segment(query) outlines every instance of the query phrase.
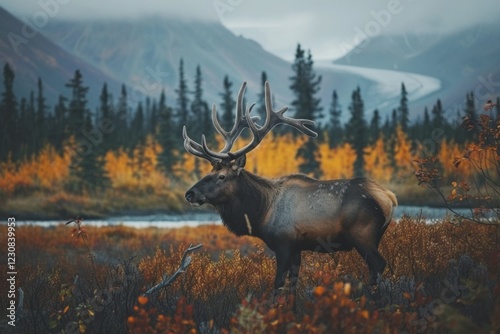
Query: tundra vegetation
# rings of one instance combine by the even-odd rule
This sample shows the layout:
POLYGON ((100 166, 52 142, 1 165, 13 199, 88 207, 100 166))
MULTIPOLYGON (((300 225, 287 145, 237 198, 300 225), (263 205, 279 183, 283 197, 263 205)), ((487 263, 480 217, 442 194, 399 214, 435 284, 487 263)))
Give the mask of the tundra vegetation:
MULTIPOLYGON (((116 227, 95 227, 82 225, 83 231, 63 225, 51 228, 25 226, 17 228, 18 287, 23 289, 25 297, 16 328, 19 333, 79 332, 184 333, 329 333, 336 331, 350 333, 396 332, 419 333, 467 332, 494 333, 500 328, 499 243, 498 225, 481 225, 468 221, 453 225, 445 219, 428 224, 423 217, 404 217, 389 226, 381 242, 380 250, 388 265, 379 282, 380 298, 375 300, 370 297, 369 274, 366 264, 357 252, 339 252, 332 255, 304 252, 296 297, 297 311, 292 311, 292 301, 284 294, 276 300, 272 298, 275 268, 273 255, 258 238, 237 237, 219 225, 171 229, 116 227), (204 244, 201 249, 191 253, 191 264, 171 285, 145 297, 145 292, 176 271, 188 246, 201 240, 204 244)), ((0 288, 7 292, 6 280, 0 282, 0 288)), ((2 264, 0 269, 6 271, 6 265, 2 264)))

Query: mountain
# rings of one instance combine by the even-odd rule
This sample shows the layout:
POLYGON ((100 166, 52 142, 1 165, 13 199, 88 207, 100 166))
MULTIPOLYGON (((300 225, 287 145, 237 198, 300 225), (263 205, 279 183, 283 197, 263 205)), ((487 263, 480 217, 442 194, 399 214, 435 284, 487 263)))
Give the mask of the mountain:
POLYGON ((336 60, 334 64, 370 68, 374 68, 414 73, 431 76, 439 79, 442 85, 441 89, 419 101, 417 105, 426 105, 430 107, 440 97, 445 107, 460 108, 463 104, 466 92, 474 90, 479 102, 500 95, 500 46, 497 42, 500 38, 500 24, 485 24, 467 28, 450 34, 419 35, 415 34, 378 36, 366 41, 343 57, 336 60))
MULTIPOLYGON (((8 62, 13 69, 15 74, 14 87, 17 98, 29 97, 30 91, 36 91, 38 77, 42 78, 44 86, 44 94, 49 106, 54 106, 60 93, 69 97, 69 90, 64 86, 73 76, 76 69, 80 69, 84 79, 84 84, 90 87, 89 98, 95 97, 91 102, 96 103, 98 95, 103 83, 107 81, 111 89, 119 89, 118 82, 87 62, 66 51, 41 33, 33 34, 31 30, 24 27, 24 23, 0 7, 0 52, 1 66, 8 62)), ((2 84, 0 91, 4 91, 2 84)))
MULTIPOLYGON (((178 18, 146 17, 129 20, 106 20, 58 21, 54 18, 32 39, 20 46, 21 58, 16 54, 6 36, 11 32, 21 32, 23 23, 0 9, 0 24, 2 35, 0 42, 0 56, 13 64, 16 75, 16 85, 25 97, 34 88, 38 75, 44 79, 47 92, 55 96, 69 93, 64 85, 78 67, 82 71, 85 83, 90 86, 89 99, 96 106, 102 83, 107 82, 114 97, 119 95, 119 84, 126 84, 131 102, 139 102, 146 96, 157 98, 163 88, 166 92, 168 104, 175 105, 179 63, 183 58, 185 77, 191 90, 196 66, 200 65, 203 72, 205 101, 220 104, 223 78, 227 74, 233 83, 234 96, 243 80, 248 82, 247 101, 254 102, 261 90, 260 76, 262 71, 266 71, 278 106, 291 104, 293 98, 289 88, 292 72, 290 63, 267 52, 257 42, 234 34, 219 23, 187 20, 178 18)), ((365 103, 366 117, 370 118, 374 109, 378 108, 382 117, 386 117, 399 103, 401 81, 406 85, 413 120, 422 114, 424 106, 432 106, 438 97, 442 99, 445 106, 462 106, 466 92, 480 84, 479 74, 486 78, 492 73, 499 49, 492 41, 498 40, 498 30, 491 25, 467 29, 453 34, 429 35, 380 36, 373 38, 334 63, 330 61, 317 61, 315 69, 322 77, 320 96, 325 115, 328 110, 333 89, 337 91, 343 111, 343 121, 349 118, 348 109, 352 91, 359 85, 365 103)))
MULTIPOLYGON (((85 60, 116 80, 127 84, 138 98, 147 95, 155 97, 159 96, 161 89, 165 88, 168 103, 174 106, 176 97, 175 91, 178 85, 178 71, 180 58, 184 60, 184 70, 188 85, 192 89, 196 65, 201 65, 204 82, 204 97, 209 104, 221 102, 222 81, 226 74, 234 84, 232 89, 234 96, 244 80, 248 82, 246 101, 255 101, 262 88, 260 81, 261 72, 266 70, 277 105, 290 105, 292 98, 289 86, 292 72, 290 63, 269 53, 254 41, 234 34, 219 23, 193 21, 169 18, 150 17, 127 21, 111 20, 70 22, 52 21, 42 31, 69 52, 85 60)), ((333 89, 337 90, 344 106, 348 104, 352 91, 359 85, 362 91, 367 91, 374 82, 361 76, 341 71, 327 69, 318 71, 323 77, 321 95, 325 111, 329 106, 333 89)), ((373 106, 381 101, 367 102, 373 106)), ((348 113, 344 112, 346 119, 348 113)))

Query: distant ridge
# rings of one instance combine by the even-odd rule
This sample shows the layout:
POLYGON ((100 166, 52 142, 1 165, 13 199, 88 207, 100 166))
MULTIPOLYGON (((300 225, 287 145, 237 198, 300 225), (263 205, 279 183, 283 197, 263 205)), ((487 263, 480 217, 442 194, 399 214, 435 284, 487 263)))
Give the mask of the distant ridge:
POLYGON ((453 106, 463 103, 467 91, 474 90, 479 99, 500 95, 500 42, 500 15, 497 23, 473 26, 454 33, 447 34, 423 35, 411 34, 391 36, 379 36, 371 39, 365 47, 353 50, 340 59, 335 60, 336 64, 346 64, 365 67, 405 71, 434 76, 440 79, 443 84, 442 90, 419 102, 431 107, 438 97, 443 101, 444 106, 453 106))
MULTIPOLYGON (((87 62, 63 49, 39 32, 31 38, 26 38, 23 34, 23 27, 24 23, 0 7, 0 56, 2 68, 8 61, 15 73, 15 92, 18 100, 22 97, 29 98, 30 91, 36 91, 38 77, 42 78, 44 85, 44 93, 49 107, 53 107, 60 93, 68 97, 69 91, 64 85, 73 76, 76 69, 80 69, 83 75, 85 85, 90 86, 89 99, 95 98, 92 102, 97 102, 99 92, 105 80, 112 89, 118 89, 118 82, 87 62)), ((0 92, 4 91, 1 85, 0 92)))

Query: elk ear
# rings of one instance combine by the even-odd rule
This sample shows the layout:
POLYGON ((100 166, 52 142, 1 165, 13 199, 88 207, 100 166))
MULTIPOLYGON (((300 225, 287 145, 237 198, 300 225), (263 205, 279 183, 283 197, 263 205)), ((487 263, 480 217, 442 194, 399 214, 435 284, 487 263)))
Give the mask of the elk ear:
POLYGON ((244 167, 246 163, 246 155, 242 155, 241 157, 237 158, 232 166, 232 169, 235 171, 237 171, 237 175, 239 175, 241 171, 244 167))

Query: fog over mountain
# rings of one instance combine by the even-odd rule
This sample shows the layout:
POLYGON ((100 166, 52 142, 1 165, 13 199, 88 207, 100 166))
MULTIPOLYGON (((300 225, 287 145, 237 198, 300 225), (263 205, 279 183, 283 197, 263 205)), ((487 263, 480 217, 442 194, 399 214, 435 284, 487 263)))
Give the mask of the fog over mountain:
MULTIPOLYGON (((166 19, 157 16, 131 20, 94 20, 74 22, 64 21, 51 21, 36 37, 45 40, 45 36, 52 41, 45 43, 48 49, 56 50, 60 47, 68 54, 92 67, 94 71, 101 73, 102 81, 87 80, 84 72, 84 83, 91 87, 88 98, 92 105, 96 105, 103 82, 123 83, 127 86, 132 104, 140 101, 147 96, 158 98, 163 88, 166 92, 169 105, 175 105, 176 96, 175 92, 179 79, 178 67, 181 57, 184 61, 185 73, 188 84, 192 87, 196 66, 201 65, 204 80, 205 98, 210 104, 219 102, 223 79, 226 74, 234 84, 232 90, 235 95, 242 81, 248 81, 247 101, 254 101, 261 90, 260 77, 262 71, 266 71, 275 97, 276 103, 290 105, 292 98, 289 88, 289 78, 292 74, 291 64, 267 52, 256 42, 233 34, 219 23, 204 21, 197 22, 180 19, 166 19)), ((66 66, 66 57, 58 58, 58 53, 40 52, 41 43, 27 43, 19 46, 20 57, 16 55, 8 38, 3 34, 2 50, 11 54, 7 59, 14 64, 14 69, 23 68, 21 59, 28 59, 34 64, 43 63, 48 53, 52 59, 53 65, 68 73, 66 78, 49 74, 36 66, 30 68, 32 78, 22 79, 23 88, 19 95, 26 96, 31 89, 36 89, 36 77, 49 77, 60 82, 51 84, 46 91, 56 93, 49 97, 49 102, 53 105, 58 92, 67 93, 64 85, 78 67, 74 65, 66 66)), ((324 78, 325 89, 321 92, 325 106, 329 103, 334 84, 340 95, 348 99, 353 88, 358 85, 366 92, 371 81, 360 76, 332 70, 318 71, 324 78)), ((21 31, 21 22, 11 16, 12 28, 6 27, 4 31, 21 31)), ((112 94, 117 97, 120 90, 111 88, 112 94)), ((0 12, 4 16, 9 16, 8 12, 0 12)))
MULTIPOLYGON (((13 3, 0 0, 1 4, 18 17, 0 10, 1 29, 0 52, 3 61, 13 62, 20 95, 26 96, 35 88, 37 76, 44 78, 51 105, 59 94, 67 94, 64 85, 77 67, 83 70, 85 83, 90 86, 89 99, 95 106, 103 82, 108 83, 114 96, 118 95, 118 84, 125 83, 136 102, 147 96, 158 97, 161 90, 165 89, 169 104, 174 105, 180 58, 184 60, 186 80, 192 85, 196 66, 200 64, 204 77, 205 99, 210 103, 219 103, 223 76, 228 75, 233 84, 234 95, 242 81, 249 81, 247 101, 254 101, 261 89, 260 73, 266 71, 278 104, 290 105, 292 98, 289 86, 292 73, 290 62, 299 41, 305 49, 311 49, 318 73, 323 77, 320 94, 324 111, 328 110, 333 89, 337 90, 344 112, 343 119, 347 118, 351 92, 360 85, 368 118, 376 107, 385 118, 398 105, 401 82, 407 86, 412 120, 418 118, 425 106, 431 107, 439 97, 448 105, 460 106, 467 91, 475 89, 481 82, 480 78, 497 77, 496 65, 500 56, 499 37, 498 14, 499 1, 457 2, 405 1, 375 1, 368 7, 359 1, 334 4, 319 0, 316 5, 272 3, 266 5, 261 1, 145 1, 140 3, 111 1, 98 5, 95 1, 81 2, 57 0, 13 3), (9 33, 21 35, 26 23, 41 23, 37 37, 19 45, 20 53, 13 48, 9 33)), ((489 95, 497 94, 498 87, 489 85, 489 95)))
MULTIPOLYGON (((88 62, 65 50, 54 42, 40 33, 28 35, 30 38, 23 37, 23 32, 24 23, 0 7, 0 52, 1 66, 3 67, 5 63, 9 63, 15 72, 14 88, 19 100, 22 96, 29 99, 30 91, 36 91, 37 79, 42 78, 44 85, 44 94, 50 107, 54 106, 59 95, 69 96, 70 91, 64 86, 74 74, 75 70, 80 69, 85 79, 85 84, 91 87, 89 94, 95 95, 94 99, 90 96, 92 102, 97 103, 98 91, 106 81, 111 89, 118 91, 119 83, 88 62)), ((0 93, 5 88, 0 85, 0 93)))
POLYGON ((414 33, 423 34, 436 34, 455 32, 479 24, 497 21, 500 11, 500 1, 494 0, 460 1, 446 0, 373 0, 369 2, 362 0, 343 0, 339 1, 319 0, 313 2, 295 1, 290 2, 258 0, 247 1, 241 0, 159 0, 127 1, 113 0, 105 1, 91 0, 85 1, 63 0, 13 1, 0 0, 0 5, 19 17, 31 18, 45 8, 54 8, 49 19, 68 20, 100 20, 142 18, 146 16, 155 15, 170 18, 219 22, 234 33, 255 40, 268 51, 284 59, 291 60, 295 46, 299 41, 307 48, 311 48, 318 59, 333 59, 341 57, 348 51, 341 47, 342 43, 354 44, 358 29, 364 32, 373 31, 377 35, 395 34, 402 35, 414 33), (378 32, 374 23, 380 24, 378 32))

